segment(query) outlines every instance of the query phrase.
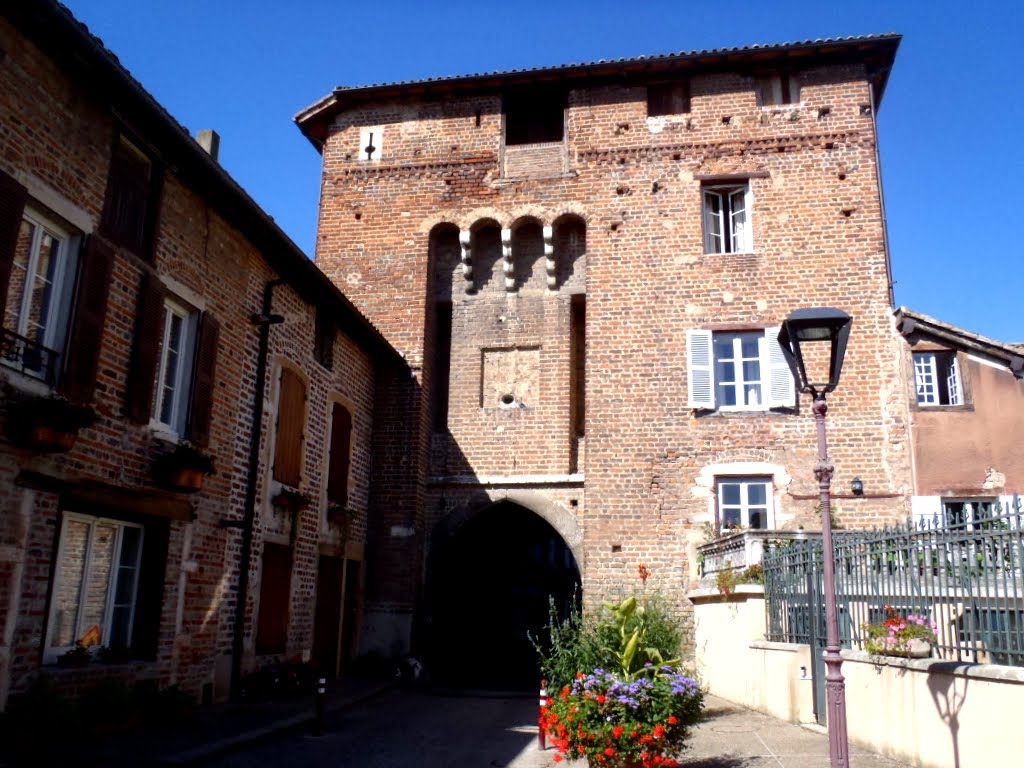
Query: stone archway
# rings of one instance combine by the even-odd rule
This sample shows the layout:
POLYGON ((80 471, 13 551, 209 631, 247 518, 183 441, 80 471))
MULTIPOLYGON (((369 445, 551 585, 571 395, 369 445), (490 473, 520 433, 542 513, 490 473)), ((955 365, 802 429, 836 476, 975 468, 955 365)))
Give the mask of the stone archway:
MULTIPOLYGON (((536 688, 539 676, 537 658, 527 633, 537 636, 548 622, 549 598, 553 599, 560 614, 566 611, 580 585, 580 569, 573 551, 580 544, 571 530, 563 533, 543 515, 510 498, 504 498, 472 513, 450 515, 435 531, 428 574, 431 607, 430 638, 427 661, 436 684, 447 687, 528 691, 536 688)), ((563 520, 562 527, 576 528, 563 520)), ((563 509, 561 517, 572 519, 563 509)))

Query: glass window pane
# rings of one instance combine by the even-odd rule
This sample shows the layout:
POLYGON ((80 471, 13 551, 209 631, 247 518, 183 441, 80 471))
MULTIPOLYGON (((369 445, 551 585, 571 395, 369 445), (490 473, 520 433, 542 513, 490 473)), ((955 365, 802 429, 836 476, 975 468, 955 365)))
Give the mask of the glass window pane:
POLYGON ((747 384, 744 389, 745 405, 752 407, 762 405, 761 390, 761 384, 747 384))
POLYGON ((745 334, 741 338, 741 346, 742 356, 745 358, 758 359, 760 354, 759 349, 760 336, 756 335, 745 334))
POLYGON ((760 382, 761 378, 760 373, 760 362, 755 360, 756 361, 747 361, 743 363, 743 380, 746 382, 760 382))
POLYGON ((131 643, 130 629, 131 615, 131 606, 117 606, 112 610, 111 617, 111 625, 104 641, 104 643, 110 647, 125 648, 130 647, 131 643))
POLYGON ((733 336, 726 334, 716 334, 713 335, 713 344, 715 359, 723 359, 727 360, 733 358, 733 336))
POLYGON ((737 483, 723 483, 720 485, 721 499, 723 504, 732 505, 739 505, 741 502, 741 485, 737 483))
POLYGON ((753 529, 763 529, 767 528, 767 515, 766 510, 762 509, 759 510, 751 509, 749 513, 749 527, 753 529))
POLYGON ((51 645, 55 647, 65 647, 73 645, 78 636, 77 627, 78 611, 83 580, 83 574, 90 527, 88 523, 68 518, 64 525, 61 546, 61 559, 57 566, 56 581, 56 589, 53 598, 51 645))
POLYGON ((716 379, 720 382, 725 382, 730 383, 735 382, 736 378, 735 369, 735 364, 731 362, 720 362, 715 365, 716 379))
POLYGON ((718 405, 721 407, 733 406, 737 405, 736 388, 734 384, 722 382, 718 382, 716 388, 717 392, 716 394, 718 405))
POLYGON ((740 513, 739 509, 724 509, 722 517, 722 526, 725 528, 732 528, 737 527, 741 524, 740 513))
POLYGON ((100 629, 102 644, 107 641, 103 634, 103 623, 105 618, 110 580, 117 535, 117 526, 98 523, 93 526, 92 544, 90 548, 89 569, 82 618, 80 624, 82 637, 95 626, 100 629))
POLYGON ((759 482, 754 482, 747 485, 748 493, 748 503, 752 506, 764 506, 767 502, 767 485, 759 482))

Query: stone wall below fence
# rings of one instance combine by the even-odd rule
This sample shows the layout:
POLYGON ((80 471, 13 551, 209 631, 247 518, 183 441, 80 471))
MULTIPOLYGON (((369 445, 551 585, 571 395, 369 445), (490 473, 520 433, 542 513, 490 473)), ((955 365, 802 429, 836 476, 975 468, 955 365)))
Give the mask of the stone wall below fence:
MULTIPOLYGON (((920 768, 968 768, 972 766, 1003 765, 1020 750, 1019 713, 1024 710, 1024 668, 927 660, 885 659, 859 651, 843 651, 849 742, 920 768)), ((709 692, 738 704, 796 723, 814 723, 809 645, 764 641, 765 603, 761 586, 743 585, 727 598, 714 589, 698 590, 687 595, 694 605, 697 671, 709 692)))

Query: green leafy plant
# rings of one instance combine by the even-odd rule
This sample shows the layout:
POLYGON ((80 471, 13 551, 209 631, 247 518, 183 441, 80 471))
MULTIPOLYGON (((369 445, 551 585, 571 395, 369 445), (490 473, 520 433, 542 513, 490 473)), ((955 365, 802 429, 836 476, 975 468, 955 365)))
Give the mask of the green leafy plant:
POLYGON ((93 654, 90 648, 77 642, 76 645, 66 652, 57 657, 57 665, 63 667, 82 667, 87 665, 93 660, 93 654))
POLYGON ((933 621, 929 621, 927 617, 909 614, 905 617, 900 616, 897 610, 891 606, 883 606, 887 617, 879 623, 866 623, 861 626, 866 635, 864 645, 866 651, 873 654, 906 656, 910 654, 912 641, 919 640, 929 643, 935 643, 937 624, 933 621))

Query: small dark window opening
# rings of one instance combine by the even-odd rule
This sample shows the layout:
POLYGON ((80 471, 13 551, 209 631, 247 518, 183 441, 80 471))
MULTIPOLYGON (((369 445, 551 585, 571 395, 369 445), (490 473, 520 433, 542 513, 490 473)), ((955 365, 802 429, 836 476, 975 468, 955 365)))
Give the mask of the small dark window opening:
POLYGON ((452 303, 448 301, 436 301, 435 306, 435 332, 434 355, 431 391, 433 425, 434 431, 443 431, 447 426, 448 419, 452 323, 452 303))
POLYGON ((649 85, 647 89, 647 111, 649 117, 684 114, 691 112, 690 81, 681 82, 656 84, 649 85))
POLYGON ((570 406, 572 422, 572 434, 576 437, 585 436, 585 381, 586 377, 585 360, 586 296, 581 294, 571 296, 570 350, 571 358, 571 386, 570 393, 571 401, 570 406))
POLYGON ((798 78, 790 72, 783 71, 779 73, 757 77, 757 93, 759 106, 775 106, 800 103, 800 86, 798 78))
POLYGON ((504 101, 505 119, 505 145, 559 142, 564 138, 564 115, 567 101, 565 92, 532 91, 507 94, 504 101))
POLYGON ((318 308, 315 321, 314 350, 314 356, 316 361, 325 368, 329 370, 333 370, 333 358, 336 329, 334 325, 326 315, 318 308))

